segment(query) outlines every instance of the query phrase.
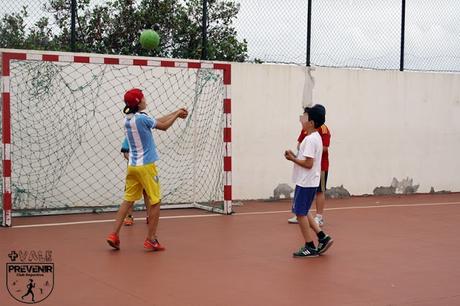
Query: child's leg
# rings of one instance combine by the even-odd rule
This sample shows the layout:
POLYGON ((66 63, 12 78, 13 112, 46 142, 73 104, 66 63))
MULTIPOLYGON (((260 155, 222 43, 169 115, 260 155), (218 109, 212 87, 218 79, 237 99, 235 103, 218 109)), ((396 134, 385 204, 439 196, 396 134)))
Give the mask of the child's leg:
POLYGON ((306 216, 298 215, 297 214, 297 219, 299 224, 302 235, 305 241, 305 243, 309 243, 313 241, 313 236, 311 235, 310 228, 312 221, 307 216, 311 214, 310 213, 306 216))
POLYGON ((128 211, 126 217, 124 219, 123 224, 126 226, 130 226, 134 224, 134 219, 132 215, 133 213, 133 206, 131 206, 128 211))
POLYGON ((303 187, 296 185, 293 202, 292 212, 296 215, 300 228, 303 237, 307 243, 314 241, 310 232, 310 223, 308 218, 309 212, 310 207, 315 196, 317 188, 303 187))
POLYGON ((145 172, 142 179, 144 199, 147 207, 146 209, 148 214, 148 221, 147 219, 148 227, 147 240, 156 239, 156 232, 159 220, 160 212, 161 195, 160 188, 159 180, 158 179, 156 166, 154 164, 150 164, 145 166, 144 170, 145 172))
POLYGON ((308 219, 310 226, 316 234, 316 235, 318 238, 318 240, 324 239, 327 235, 321 228, 315 220, 312 213, 310 211, 308 214, 308 219))
POLYGON ((139 170, 138 167, 128 166, 126 177, 124 200, 119 210, 119 213, 123 213, 124 217, 124 221, 125 225, 131 225, 134 223, 134 219, 132 216, 133 210, 133 206, 134 202, 140 198, 142 191, 142 185, 138 178, 138 174, 139 170), (124 208, 123 207, 125 203, 131 203, 124 208), (128 198, 131 201, 127 201, 128 198), (129 216, 127 219, 127 214, 129 216))
POLYGON ((132 207, 134 203, 134 201, 128 201, 124 200, 121 205, 118 211, 113 229, 113 233, 119 234, 124 219, 128 213, 129 209, 132 209, 132 207))
POLYGON ((317 234, 322 231, 318 224, 315 220, 312 213, 310 211, 307 216, 309 222, 309 226, 313 229, 316 234, 317 234))
POLYGON ((159 221, 160 213, 160 203, 158 203, 150 206, 149 211, 148 209, 149 215, 149 219, 148 228, 147 239, 152 240, 156 239, 156 233, 159 221))
POLYGON ((324 224, 324 220, 323 216, 325 204, 325 196, 326 188, 328 173, 327 171, 321 171, 321 175, 320 182, 316 196, 316 214, 315 221, 321 226, 325 225, 324 224))
POLYGON ((318 192, 316 195, 316 214, 323 215, 325 203, 325 196, 324 192, 318 192))
POLYGON ((146 208, 146 215, 148 219, 149 216, 149 211, 151 206, 151 202, 150 199, 144 189, 143 194, 144 201, 146 208))
POLYGON ((309 223, 310 227, 314 230, 318 239, 318 246, 317 248, 319 253, 322 254, 332 245, 333 241, 333 239, 323 231, 315 220, 312 214, 309 212, 307 216, 309 223))

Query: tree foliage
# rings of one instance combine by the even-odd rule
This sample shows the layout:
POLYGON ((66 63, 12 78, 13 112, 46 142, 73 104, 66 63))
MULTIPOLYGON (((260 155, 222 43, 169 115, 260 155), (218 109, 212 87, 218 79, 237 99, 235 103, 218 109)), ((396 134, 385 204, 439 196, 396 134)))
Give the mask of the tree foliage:
MULTIPOLYGON (((92 5, 89 0, 79 0, 77 6, 76 31, 76 50, 80 52, 89 52, 111 54, 138 55, 200 59, 202 48, 202 0, 113 0, 97 5, 92 5), (139 43, 139 36, 141 31, 145 29, 151 29, 156 23, 161 27, 158 31, 161 38, 160 46, 154 50, 144 50, 139 43)), ((47 18, 43 17, 30 28, 26 27, 25 21, 29 13, 26 6, 19 12, 3 16, 0 22, 0 47, 55 50, 70 51, 71 0, 49 0, 44 9, 52 16, 52 22, 47 18)), ((236 61, 244 61, 247 57, 247 41, 239 40, 233 22, 237 16, 240 7, 235 1, 223 0, 208 0, 208 23, 207 27, 208 39, 208 59, 213 60, 236 61)))

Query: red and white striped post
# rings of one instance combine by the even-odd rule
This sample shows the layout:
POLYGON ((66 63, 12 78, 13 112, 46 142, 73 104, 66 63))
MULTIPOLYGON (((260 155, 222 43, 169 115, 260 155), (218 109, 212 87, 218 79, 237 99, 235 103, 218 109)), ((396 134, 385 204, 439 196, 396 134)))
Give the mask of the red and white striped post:
POLYGON ((223 108, 225 121, 223 133, 224 143, 224 202, 224 214, 232 214, 232 167, 231 144, 231 85, 231 64, 215 64, 214 67, 216 69, 222 69, 224 74, 223 77, 223 83, 225 88, 224 101, 223 100, 224 106, 223 108))
POLYGON ((12 168, 11 159, 11 124, 10 101, 10 60, 26 60, 26 54, 22 53, 1 53, 2 70, 1 75, 2 106, 2 167, 3 171, 2 175, 3 183, 2 197, 3 205, 3 211, 2 226, 11 226, 12 206, 11 175, 12 168))

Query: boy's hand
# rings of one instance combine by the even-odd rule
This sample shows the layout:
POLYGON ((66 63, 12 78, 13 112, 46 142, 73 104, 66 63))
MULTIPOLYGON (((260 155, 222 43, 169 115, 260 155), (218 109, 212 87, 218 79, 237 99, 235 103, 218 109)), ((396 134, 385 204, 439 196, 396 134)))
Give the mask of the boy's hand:
POLYGON ((287 160, 291 160, 291 161, 296 158, 295 154, 290 150, 286 150, 284 154, 284 155, 287 160))
POLYGON ((188 112, 185 108, 181 108, 176 112, 178 113, 178 117, 184 119, 188 116, 188 112))

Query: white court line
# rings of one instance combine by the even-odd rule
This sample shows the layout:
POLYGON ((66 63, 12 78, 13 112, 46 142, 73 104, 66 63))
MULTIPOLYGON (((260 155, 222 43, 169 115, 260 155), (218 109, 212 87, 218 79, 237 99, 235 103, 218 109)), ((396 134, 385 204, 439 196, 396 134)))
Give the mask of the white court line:
MULTIPOLYGON (((58 226, 73 225, 86 224, 103 223, 114 222, 114 219, 101 219, 103 220, 81 221, 72 222, 54 223, 42 224, 22 225, 14 226, 11 228, 23 228, 46 227, 58 226)), ((168 216, 160 217, 160 219, 174 219, 189 218, 212 217, 218 217, 223 216, 225 215, 217 214, 205 214, 203 215, 192 215, 172 216, 168 216)), ((139 221, 141 220, 145 220, 145 218, 135 218, 135 220, 139 221)))
MULTIPOLYGON (((339 210, 366 209, 379 208, 402 207, 409 207, 432 206, 437 206, 456 205, 460 204, 460 202, 444 202, 442 203, 425 203, 403 204, 389 204, 385 205, 369 206, 351 206, 345 207, 327 208, 323 209, 326 211, 339 210)), ((236 213, 233 215, 256 215, 273 214, 291 212, 291 210, 285 210, 284 211, 280 211, 258 212, 236 213)), ((313 208, 311 211, 315 211, 313 208)))
MULTIPOLYGON (((346 207, 326 208, 325 211, 342 210, 365 209, 383 208, 404 207, 413 207, 436 206, 459 205, 460 202, 441 202, 439 203, 425 203, 403 204, 392 204, 372 206, 350 206, 346 207)), ((104 223, 113 222, 115 219, 106 219, 102 220, 82 221, 73 222, 55 223, 42 224, 24 225, 13 226, 12 228, 25 228, 48 227, 58 226, 75 225, 85 224, 104 223)), ((222 217, 225 215, 217 214, 202 214, 200 215, 191 215, 169 216, 160 217, 160 219, 185 219, 192 218, 215 217, 222 217)), ((288 210, 283 210, 281 211, 255 212, 238 213, 234 213, 233 216, 254 215, 264 215, 271 214, 288 213, 292 211, 288 210)), ((134 218, 138 221, 145 220, 145 218, 134 218)))

